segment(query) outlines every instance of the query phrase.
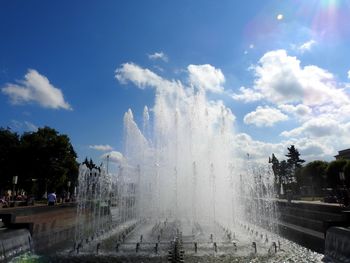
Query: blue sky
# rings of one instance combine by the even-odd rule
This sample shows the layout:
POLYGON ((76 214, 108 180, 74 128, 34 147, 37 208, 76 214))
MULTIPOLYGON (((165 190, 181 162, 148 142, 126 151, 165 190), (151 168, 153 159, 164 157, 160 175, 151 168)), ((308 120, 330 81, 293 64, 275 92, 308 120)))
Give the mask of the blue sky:
POLYGON ((165 80, 177 80, 187 85, 212 84, 217 90, 206 86, 208 99, 221 100, 231 109, 236 118, 235 125, 238 141, 258 158, 265 158, 273 152, 282 159, 287 146, 295 144, 306 160, 319 159, 331 160, 338 150, 350 147, 350 59, 350 21, 348 17, 350 5, 348 0, 314 0, 184 1, 159 0, 155 1, 5 1, 0 2, 0 126, 9 127, 18 132, 29 131, 47 125, 69 135, 81 161, 86 156, 94 158, 98 162, 101 155, 110 151, 123 151, 123 113, 132 108, 136 121, 141 122, 143 107, 153 105, 155 92, 148 74, 143 75, 147 69, 165 80), (145 84, 140 86, 140 76, 145 84), (115 77, 119 69, 119 79, 115 77))

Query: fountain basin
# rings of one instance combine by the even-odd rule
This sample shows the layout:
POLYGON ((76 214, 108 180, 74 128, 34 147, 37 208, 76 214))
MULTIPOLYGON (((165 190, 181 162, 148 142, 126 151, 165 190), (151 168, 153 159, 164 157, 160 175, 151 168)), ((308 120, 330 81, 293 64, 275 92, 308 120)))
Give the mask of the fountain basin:
POLYGON ((339 227, 331 227, 327 232, 326 236, 325 249, 325 255, 327 259, 333 260, 337 262, 342 262, 346 263, 350 262, 350 230, 349 228, 339 227))

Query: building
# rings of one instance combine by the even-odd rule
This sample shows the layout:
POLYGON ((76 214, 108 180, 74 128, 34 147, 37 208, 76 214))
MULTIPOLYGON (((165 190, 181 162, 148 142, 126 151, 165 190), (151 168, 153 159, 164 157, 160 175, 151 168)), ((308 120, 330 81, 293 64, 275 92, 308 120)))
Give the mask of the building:
POLYGON ((345 150, 338 151, 338 155, 334 156, 336 159, 337 160, 343 159, 350 160, 350 147, 349 149, 345 149, 345 150))

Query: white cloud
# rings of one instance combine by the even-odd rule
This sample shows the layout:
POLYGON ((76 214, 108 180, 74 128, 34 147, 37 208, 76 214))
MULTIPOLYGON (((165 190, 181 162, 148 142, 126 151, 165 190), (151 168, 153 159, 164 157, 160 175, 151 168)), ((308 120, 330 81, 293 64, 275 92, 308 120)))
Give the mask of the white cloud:
POLYGON ((25 120, 24 124, 27 130, 32 131, 37 131, 38 129, 38 127, 34 124, 30 122, 26 121, 25 120))
POLYGON ((313 45, 314 46, 317 42, 314 40, 310 40, 306 42, 299 46, 298 49, 301 53, 304 53, 306 51, 310 51, 313 45))
POLYGON ((295 137, 303 135, 314 137, 333 136, 338 134, 341 132, 340 127, 340 123, 333 119, 332 119, 321 117, 317 118, 314 118, 307 121, 301 125, 301 126, 291 130, 282 132, 281 135, 287 137, 295 137))
POLYGON ((27 73, 24 77, 24 80, 18 81, 18 84, 7 83, 5 87, 1 89, 3 93, 9 96, 12 104, 21 104, 35 102, 43 107, 48 108, 58 109, 60 108, 68 110, 72 109, 70 105, 64 100, 63 94, 61 90, 53 86, 46 77, 42 75, 35 70, 29 69, 27 73))
POLYGON ((255 91, 255 90, 243 87, 240 87, 239 91, 241 92, 239 93, 233 93, 231 96, 234 100, 246 102, 252 102, 261 100, 263 97, 264 96, 260 93, 255 91))
POLYGON ((105 159, 109 158, 109 161, 120 164, 124 162, 125 162, 125 158, 124 158, 123 154, 117 151, 113 151, 106 153, 101 156, 101 159, 105 159))
POLYGON ((308 106, 322 105, 331 103, 337 106, 350 103, 349 97, 342 88, 338 87, 334 76, 329 72, 323 69, 313 65, 301 67, 300 62, 296 57, 288 56, 286 50, 278 50, 268 52, 260 59, 258 65, 253 67, 256 77, 254 91, 261 94, 263 98, 278 105, 288 103, 301 103, 308 106))
POLYGON ((312 113, 312 109, 311 108, 307 106, 302 104, 294 105, 287 104, 283 104, 278 106, 279 108, 280 109, 285 112, 288 113, 295 115, 297 117, 304 117, 309 115, 312 113))
POLYGON ((294 143, 297 148, 302 155, 301 158, 310 161, 324 159, 332 159, 333 155, 336 153, 336 149, 334 149, 332 145, 324 142, 325 141, 319 140, 310 140, 310 139, 306 137, 307 138, 302 138, 298 140, 294 143))
POLYGON ((164 72, 164 69, 162 67, 155 65, 154 66, 153 65, 154 69, 158 70, 160 72, 164 72))
POLYGON ((283 152, 286 147, 285 143, 271 143, 255 140, 249 135, 245 133, 240 133, 235 136, 234 142, 235 148, 237 152, 237 157, 242 159, 246 158, 247 154, 255 161, 259 161, 266 164, 269 156, 273 153, 278 157, 283 157, 283 152))
MULTIPOLYGON (((125 84, 130 81, 138 87, 142 89, 148 87, 152 87, 162 91, 173 92, 184 92, 184 87, 180 81, 172 80, 170 81, 161 77, 152 71, 146 68, 142 68, 134 63, 125 63, 121 65, 121 67, 116 69, 115 74, 116 79, 123 84, 125 84)), ((221 70, 214 67, 210 65, 206 64, 207 65, 189 65, 188 67, 189 79, 191 84, 200 89, 218 93, 222 92, 225 89, 221 86, 225 81, 224 75, 222 74, 221 70)))
POLYGON ((180 95, 183 91, 183 87, 181 82, 173 80, 170 81, 161 77, 152 71, 146 68, 142 68, 134 63, 125 63, 121 65, 121 67, 116 69, 115 73, 115 77, 120 83, 125 84, 129 82, 133 83, 135 85, 140 89, 144 89, 148 87, 154 88, 160 91, 169 93, 170 94, 178 93, 180 95))
POLYGON ((113 147, 107 144, 108 145, 90 145, 89 148, 92 149, 99 151, 112 151, 113 149, 113 147))
POLYGON ((322 159, 327 160, 334 160, 333 156, 337 153, 337 149, 341 149, 341 143, 333 144, 331 139, 324 137, 317 139, 310 140, 310 138, 304 137, 296 139, 294 138, 274 143, 267 142, 255 140, 247 134, 243 133, 240 133, 235 136, 234 144, 235 142, 235 149, 237 149, 237 156, 244 159, 248 153, 251 159, 258 161, 262 163, 266 163, 269 157, 273 152, 277 158, 281 161, 286 159, 285 155, 287 152, 287 147, 290 147, 290 145, 294 145, 299 151, 301 155, 300 157, 306 161, 310 161, 322 159))
POLYGON ((347 76, 350 80, 350 69, 347 73, 347 76))
POLYGON ((221 70, 214 67, 208 64, 203 64, 205 65, 189 65, 187 69, 188 69, 189 73, 189 81, 196 87, 216 93, 220 93, 224 91, 224 87, 222 86, 225 82, 225 78, 221 70))
POLYGON ((163 79, 159 76, 153 72, 148 69, 141 68, 141 67, 133 63, 124 63, 120 68, 116 69, 116 73, 115 78, 123 84, 125 84, 129 81, 133 83, 138 87, 142 89, 146 88, 148 86, 157 88, 161 88, 162 86, 167 84, 167 81, 163 79))
POLYGON ((270 127, 274 125, 274 124, 278 122, 287 120, 288 116, 284 114, 279 110, 274 108, 268 107, 264 107, 258 106, 256 110, 245 115, 244 119, 244 123, 249 124, 253 124, 259 127, 270 127))
POLYGON ((10 125, 11 129, 16 130, 23 131, 27 131, 34 132, 38 130, 38 127, 32 123, 28 121, 23 121, 25 122, 14 120, 12 120, 10 125))
POLYGON ((152 54, 148 54, 148 58, 152 60, 163 60, 164 62, 168 62, 168 58, 166 54, 163 52, 156 52, 152 54))

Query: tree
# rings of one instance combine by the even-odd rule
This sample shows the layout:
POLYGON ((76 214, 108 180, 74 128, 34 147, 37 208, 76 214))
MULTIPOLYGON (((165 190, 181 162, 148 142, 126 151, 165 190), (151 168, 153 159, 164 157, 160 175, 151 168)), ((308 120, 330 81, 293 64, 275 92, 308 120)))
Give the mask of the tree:
POLYGON ((75 161, 77 156, 73 148, 67 135, 61 135, 55 130, 48 127, 39 128, 38 131, 30 133, 25 133, 21 138, 21 151, 23 164, 21 174, 22 174, 20 183, 24 186, 28 185, 31 181, 36 180, 37 182, 39 193, 43 194, 46 190, 52 191, 54 190, 59 191, 65 188, 69 180, 74 184, 77 180, 78 168, 78 163, 75 161))
POLYGON ((275 184, 280 183, 279 176, 279 161, 274 154, 275 153, 272 153, 272 157, 270 158, 269 156, 269 163, 272 163, 272 168, 275 178, 275 184))
POLYGON ((274 154, 273 152, 271 158, 269 156, 269 163, 272 163, 272 168, 274 175, 274 185, 276 190, 278 191, 281 189, 281 185, 283 182, 283 175, 281 172, 281 165, 279 161, 274 154))
POLYGON ((348 161, 340 159, 342 160, 336 160, 331 162, 328 167, 326 172, 327 178, 327 182, 329 186, 333 188, 337 188, 337 186, 342 184, 341 180, 340 179, 340 172, 344 172, 343 171, 348 161))
POLYGON ((350 188, 350 162, 348 159, 347 162, 343 168, 345 178, 345 182, 347 187, 350 188))
POLYGON ((87 158, 87 156, 84 161, 81 163, 84 164, 91 170, 94 168, 97 169, 101 169, 92 161, 91 157, 89 161, 87 158))
POLYGON ((19 170, 19 154, 18 156, 20 142, 18 134, 13 132, 9 129, 0 128, 0 187, 0 191, 10 189, 12 189, 12 180, 13 176, 18 176, 19 170))
POLYGON ((286 149, 288 149, 288 154, 287 152, 286 157, 288 157, 287 162, 289 166, 290 172, 288 181, 291 183, 296 182, 296 180, 295 176, 297 171, 302 167, 302 163, 306 162, 305 161, 305 160, 300 159, 300 154, 298 150, 296 149, 294 145, 290 145, 292 146, 286 149))
POLYGON ((281 182, 281 183, 286 184, 289 182, 290 174, 290 168, 286 160, 284 160, 280 162, 279 169, 279 175, 281 182))
POLYGON ((303 186, 307 186, 309 187, 315 192, 320 194, 322 189, 322 188, 326 187, 326 178, 327 180, 326 174, 328 166, 328 162, 317 160, 307 164, 306 166, 301 169, 301 172, 299 177, 298 178, 298 183, 303 186))

